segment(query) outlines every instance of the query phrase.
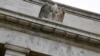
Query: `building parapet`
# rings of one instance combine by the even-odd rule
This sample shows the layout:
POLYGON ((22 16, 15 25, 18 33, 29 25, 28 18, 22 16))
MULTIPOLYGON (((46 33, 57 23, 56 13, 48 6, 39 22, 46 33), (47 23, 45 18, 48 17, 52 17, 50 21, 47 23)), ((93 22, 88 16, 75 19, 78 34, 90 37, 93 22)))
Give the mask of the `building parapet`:
POLYGON ((42 6, 47 2, 51 4, 56 4, 60 7, 64 7, 65 9, 65 13, 69 13, 75 15, 89 19, 96 20, 96 21, 100 21, 100 14, 93 12, 88 11, 81 9, 70 6, 58 3, 51 0, 49 2, 48 0, 46 1, 38 0, 38 2, 34 0, 25 0, 28 2, 33 3, 31 2, 38 4, 36 5, 41 5, 39 6, 43 5, 42 6), (40 1, 40 2, 39 3, 39 1, 40 1))

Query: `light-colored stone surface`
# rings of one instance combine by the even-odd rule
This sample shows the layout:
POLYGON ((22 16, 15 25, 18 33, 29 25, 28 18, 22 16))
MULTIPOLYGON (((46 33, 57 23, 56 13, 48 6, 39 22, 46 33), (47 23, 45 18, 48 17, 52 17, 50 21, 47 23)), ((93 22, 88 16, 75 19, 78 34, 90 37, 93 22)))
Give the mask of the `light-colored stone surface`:
POLYGON ((23 0, 15 0, 17 1, 13 0, 0 0, 0 8, 2 8, 13 11, 21 13, 32 16, 38 17, 41 9, 41 6, 27 2, 23 0))
MULTIPOLYGON (((99 53, 92 51, 88 50, 73 46, 61 43, 51 40, 43 38, 40 36, 31 35, 15 31, 7 29, 0 27, 0 43, 8 43, 14 45, 23 47, 28 48, 34 51, 36 51, 47 54, 54 56, 100 56, 100 53, 99 53)), ((13 11, 24 14, 31 16, 33 16, 38 17, 41 9, 41 6, 34 4, 26 2, 22 0, 0 0, 0 8, 2 8, 13 11)), ((87 31, 98 34, 100 34, 100 22, 84 18, 72 15, 66 13, 64 19, 63 24, 64 24, 71 27, 87 31)), ((58 28, 67 30, 67 29, 65 28, 61 28, 59 25, 59 27, 56 25, 57 26, 53 25, 52 25, 46 22, 47 23, 45 23, 41 21, 36 21, 32 19, 28 18, 22 16, 22 19, 27 20, 31 22, 39 23, 45 25, 58 28)), ((8 14, 12 16, 15 16, 16 15, 17 18, 20 18, 18 14, 14 14, 10 14, 10 11, 8 14)), ((7 14, 6 10, 5 13, 6 14, 7 14)), ((85 35, 88 33, 83 34, 85 35)), ((80 33, 82 32, 77 32, 80 33)), ((1 10, 0 12, 1 14, 1 10)), ((68 28, 68 30, 68 32, 69 30, 68 28)), ((100 39, 99 37, 98 39, 100 39)), ((73 30, 72 31, 73 33, 73 30)))
POLYGON ((43 38, 41 38, 41 36, 28 35, 28 34, 23 33, 11 30, 3 28, 0 28, 0 43, 6 43, 13 44, 14 45, 23 47, 28 48, 34 51, 36 51, 47 54, 54 56, 100 56, 100 53, 96 53, 96 52, 84 49, 69 45, 65 44, 50 40, 43 38))
POLYGON ((6 50, 5 56, 25 56, 25 54, 18 52, 10 50, 6 50))
POLYGON ((84 30, 90 32, 95 33, 99 35, 100 35, 100 22, 93 20, 81 17, 70 14, 66 13, 65 14, 63 22, 65 25, 79 29, 84 30))
MULTIPOLYGON (((65 15, 62 25, 65 26, 71 27, 73 28, 62 27, 60 26, 58 27, 59 24, 54 24, 46 22, 45 23, 43 18, 41 21, 33 19, 34 18, 28 18, 24 16, 18 14, 3 10, 0 10, 0 14, 1 13, 12 16, 26 20, 36 23, 42 24, 45 25, 56 28, 67 31, 75 33, 86 36, 93 38, 100 39, 99 36, 100 38, 100 30, 99 32, 100 26, 100 22, 89 19, 84 18, 77 16, 65 13, 65 15), (75 28, 77 29, 74 29, 75 28), (82 30, 84 31, 81 31, 82 30), (90 33, 87 33, 88 32, 90 33), (91 33, 93 34, 90 34, 91 33)), ((19 13, 25 14, 30 16, 37 17, 38 17, 41 9, 41 6, 34 4, 21 0, 15 0, 17 1, 11 0, 0 0, 1 4, 0 2, 0 8, 3 8, 8 10, 15 11, 19 13)), ((48 21, 50 21, 49 19, 48 21)), ((55 22, 54 20, 53 22, 55 22)), ((56 23, 58 23, 57 21, 56 23)))

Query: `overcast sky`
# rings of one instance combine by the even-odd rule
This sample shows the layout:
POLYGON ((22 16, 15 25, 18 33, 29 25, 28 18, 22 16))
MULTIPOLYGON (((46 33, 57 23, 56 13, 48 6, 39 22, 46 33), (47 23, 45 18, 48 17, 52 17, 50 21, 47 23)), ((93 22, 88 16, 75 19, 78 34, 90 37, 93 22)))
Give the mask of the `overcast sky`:
POLYGON ((63 4, 64 4, 68 5, 79 8, 86 10, 93 11, 91 12, 99 13, 100 15, 100 0, 52 0, 63 4))

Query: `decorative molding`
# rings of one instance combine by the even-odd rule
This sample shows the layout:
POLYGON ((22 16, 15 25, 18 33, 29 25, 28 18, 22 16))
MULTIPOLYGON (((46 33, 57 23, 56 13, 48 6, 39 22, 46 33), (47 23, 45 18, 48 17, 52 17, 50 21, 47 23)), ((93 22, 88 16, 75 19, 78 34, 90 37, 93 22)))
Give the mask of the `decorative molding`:
MULTIPOLYGON (((98 49, 92 48, 92 49, 97 51, 99 51, 100 45, 100 40, 91 38, 92 37, 89 37, 77 34, 71 32, 65 31, 51 27, 43 25, 36 23, 31 22, 17 18, 5 15, 1 14, 3 15, 1 16, 0 17, 2 17, 2 21, 0 22, 3 22, 7 24, 10 24, 10 26, 6 26, 6 28, 12 29, 15 30, 17 26, 18 27, 24 28, 22 29, 24 30, 21 29, 16 31, 18 31, 28 33, 28 31, 26 29, 33 31, 37 31, 47 34, 54 36, 58 35, 57 36, 57 38, 53 38, 54 41, 61 42, 65 43, 66 45, 66 41, 64 42, 62 40, 56 39, 60 37, 62 38, 63 36, 63 39, 67 39, 67 41, 73 39, 71 40, 76 42, 75 43, 78 43, 84 45, 85 44, 89 46, 89 47, 84 47, 87 48, 91 49, 90 47, 95 47, 98 49), (12 28, 11 25, 16 25, 16 27, 12 28), (12 19, 15 21, 10 20, 12 19), (47 30, 50 29, 50 31, 47 30)), ((43 36, 46 37, 47 39, 51 39, 47 36, 43 36)), ((81 47, 83 46, 79 45, 78 44, 78 48, 80 46, 81 47)), ((2 27, 5 27, 3 24, 2 27)), ((34 34, 32 33, 31 33, 32 35, 34 34)), ((73 45, 75 46, 76 44, 73 45)), ((37 33, 36 35, 38 35, 37 33)))
POLYGON ((2 20, 0 21, 8 21, 9 23, 13 23, 19 25, 17 24, 22 25, 19 27, 29 27, 27 28, 32 29, 34 26, 36 29, 40 29, 40 31, 42 27, 43 31, 47 31, 46 32, 55 34, 60 35, 68 36, 73 38, 73 36, 76 40, 77 37, 80 39, 91 42, 91 41, 96 41, 98 44, 100 40, 97 39, 97 42, 96 39, 90 37, 80 35, 75 33, 70 32, 59 29, 58 29, 51 27, 43 25, 36 23, 31 22, 24 20, 13 17, 1 14, 0 17, 2 20), (84 37, 88 38, 86 39, 84 39, 84 37), (50 29, 49 31, 47 30, 50 29), (89 40, 87 39, 89 38, 89 40), (61 33, 62 33, 62 34, 61 35, 61 33), (93 40, 93 39, 94 39, 95 40, 93 40))
MULTIPOLYGON (((70 32, 64 29, 70 28, 71 30, 75 30, 81 32, 83 32, 87 34, 98 36, 100 36, 99 34, 97 34, 81 30, 82 29, 77 29, 70 27, 64 25, 58 22, 47 20, 42 19, 38 18, 36 18, 32 16, 27 15, 15 12, 9 10, 3 9, 0 8, 1 11, 5 11, 6 13, 4 14, 0 14, 0 23, 5 23, 5 27, 3 24, 0 24, 0 27, 4 27, 12 30, 16 30, 17 31, 26 33, 34 35, 33 34, 33 31, 37 31, 41 33, 34 33, 35 34, 38 36, 38 34, 42 33, 41 36, 43 36, 45 38, 53 40, 59 42, 66 44, 71 44, 69 45, 77 46, 83 48, 84 48, 95 51, 100 52, 100 39, 97 39, 90 37, 78 34, 71 32, 70 32), (17 18, 18 14, 20 16, 22 16, 22 18, 18 17, 17 18), (29 18, 27 19, 23 19, 24 17, 29 18), (21 29, 18 28, 17 30, 16 27, 20 27, 21 29), (57 38, 53 38, 55 36, 57 36, 57 38), (66 41, 64 41, 60 39, 64 39, 66 41), (49 27, 51 26, 55 26, 56 27, 49 27), (7 15, 10 13, 11 13, 11 15, 7 15), (61 28, 56 28, 58 27, 63 27, 61 28), (13 15, 16 14, 17 16, 13 15), (7 13, 8 11, 8 14, 5 14, 7 13), (50 37, 47 36, 51 35, 50 36, 50 37), (70 40, 72 41, 67 41, 70 40), (50 26, 48 26, 49 24, 50 26), (32 20, 34 21, 31 21, 32 20), (45 23, 47 24, 44 24, 45 23), (7 26, 8 25, 10 26, 7 26), (52 37, 51 36, 52 34, 52 37)), ((79 15, 84 15, 82 14, 81 14, 79 15)), ((94 18, 93 16, 92 18, 94 18)))
POLYGON ((41 24, 45 25, 49 25, 49 27, 53 27, 56 28, 66 31, 66 29, 77 32, 81 32, 83 34, 88 34, 87 37, 89 35, 90 37, 90 34, 93 39, 95 36, 99 37, 100 35, 100 34, 86 31, 81 29, 74 28, 63 24, 59 22, 50 20, 48 19, 42 19, 31 16, 24 14, 12 11, 1 8, 0 9, 3 14, 10 16, 9 15, 17 18, 21 18, 20 19, 32 22, 41 24), (17 15, 17 16, 16 17, 16 15, 17 15), (56 27, 57 26, 59 27, 56 27))
MULTIPOLYGON (((41 3, 43 7, 43 4, 44 6, 46 2, 49 2, 47 3, 54 5, 52 4, 56 4, 54 3, 58 4, 59 7, 64 7, 65 9, 65 13, 68 13, 81 17, 93 20, 100 21, 100 14, 88 11, 77 8, 70 6, 58 3, 50 0, 51 1, 42 2, 43 3, 39 2, 36 2, 35 0, 32 2, 31 0, 31 4, 32 3, 42 6, 40 5, 41 3)), ((26 0, 28 2, 30 1, 28 0, 28 1, 26 0)))

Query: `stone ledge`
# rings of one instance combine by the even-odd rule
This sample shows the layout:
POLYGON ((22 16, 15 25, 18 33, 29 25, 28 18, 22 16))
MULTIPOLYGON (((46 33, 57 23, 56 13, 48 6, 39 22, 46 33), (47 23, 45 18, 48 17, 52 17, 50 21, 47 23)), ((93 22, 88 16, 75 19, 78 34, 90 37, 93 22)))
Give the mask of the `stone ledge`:
POLYGON ((20 13, 8 10, 1 8, 0 9, 1 11, 0 12, 4 14, 9 16, 9 15, 17 18, 21 18, 20 19, 32 22, 41 24, 50 26, 51 27, 57 28, 65 31, 67 30, 71 32, 77 33, 83 35, 91 37, 90 36, 92 37, 90 38, 95 38, 100 39, 100 38, 98 38, 100 35, 100 34, 87 31, 80 29, 74 28, 70 26, 68 26, 59 22, 53 21, 50 20, 37 18, 32 16, 20 13))
POLYGON ((100 52, 100 49, 99 48, 100 46, 97 47, 98 46, 93 44, 92 46, 90 42, 89 44, 86 40, 85 43, 83 41, 75 39, 70 40, 71 38, 67 36, 67 39, 66 36, 62 36, 60 35, 56 36, 53 34, 54 35, 48 34, 49 33, 42 31, 37 30, 39 29, 35 30, 37 29, 31 29, 24 26, 23 28, 23 26, 18 24, 18 25, 10 23, 12 22, 7 22, 6 20, 6 23, 2 22, 0 22, 0 27, 1 27, 11 30, 20 32, 31 35, 38 36, 39 38, 39 36, 43 38, 57 42, 70 45, 74 46, 85 49, 97 52, 100 52), (69 40, 69 38, 70 38, 70 39, 69 40))
POLYGON ((90 43, 94 44, 92 45, 97 47, 100 48, 100 40, 89 37, 81 35, 74 33, 66 31, 65 31, 51 27, 40 24, 34 23, 29 21, 23 20, 22 19, 9 16, 1 14, 0 17, 1 15, 0 20, 2 19, 2 22, 8 22, 9 24, 12 23, 10 24, 16 24, 18 26, 26 28, 32 30, 34 30, 34 27, 36 31, 37 30, 43 32, 41 31, 48 33, 49 32, 51 34, 59 35, 62 36, 62 35, 66 37, 66 40, 68 38, 73 39, 77 41, 81 41, 89 43, 90 43), (13 22, 11 21, 14 20, 13 22), (40 30, 42 29, 42 31, 40 30), (16 22, 17 23, 15 23, 15 22, 16 22), (30 25, 30 26, 29 27, 29 25, 30 25), (54 29, 56 30, 53 30, 54 29))

